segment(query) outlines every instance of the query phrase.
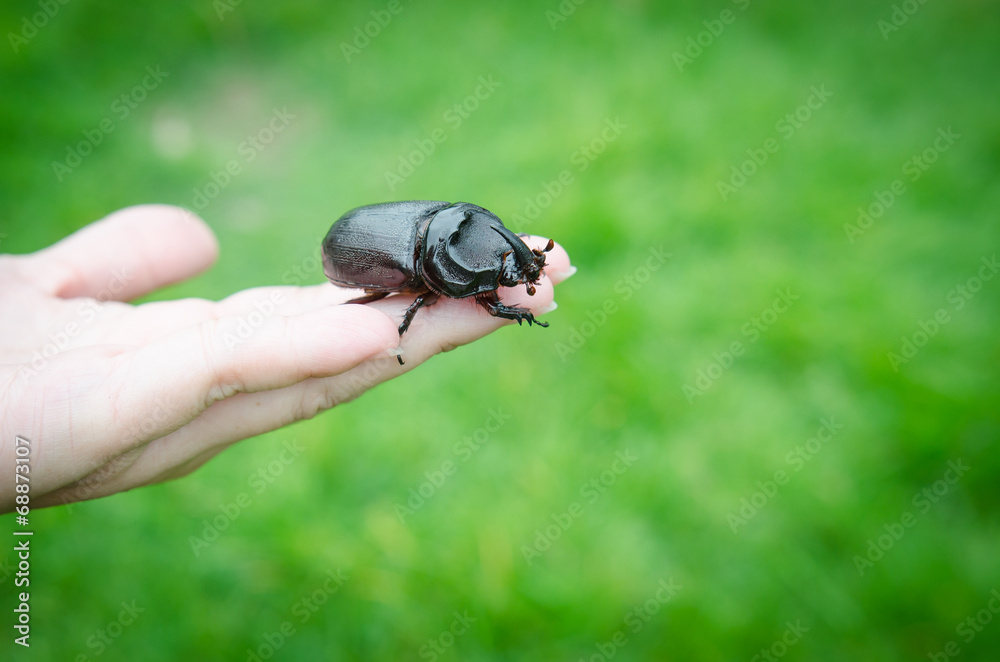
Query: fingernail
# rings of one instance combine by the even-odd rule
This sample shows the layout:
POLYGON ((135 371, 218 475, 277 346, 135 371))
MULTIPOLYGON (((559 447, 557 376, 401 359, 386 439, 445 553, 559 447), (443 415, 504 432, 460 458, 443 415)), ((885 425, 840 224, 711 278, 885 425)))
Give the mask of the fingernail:
POLYGON ((399 346, 392 348, 388 348, 383 352, 388 356, 396 358, 404 356, 404 350, 399 346))
POLYGON ((536 311, 536 314, 541 315, 549 313, 557 309, 558 305, 554 300, 546 306, 536 311))
POLYGON ((577 267, 571 265, 569 268, 563 271, 554 272, 552 275, 561 280, 564 281, 574 275, 577 271, 577 267))

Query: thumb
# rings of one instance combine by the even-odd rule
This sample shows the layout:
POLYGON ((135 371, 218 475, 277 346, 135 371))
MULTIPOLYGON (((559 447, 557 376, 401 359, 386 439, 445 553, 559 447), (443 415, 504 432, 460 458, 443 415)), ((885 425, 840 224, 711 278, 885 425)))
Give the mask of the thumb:
POLYGON ((87 296, 95 298, 128 301, 166 285, 186 279, 208 268, 215 260, 218 250, 216 239, 204 221, 185 209, 164 205, 141 205, 123 209, 85 227, 54 245, 23 258, 32 263, 31 270, 32 278, 45 291, 63 298, 87 296))

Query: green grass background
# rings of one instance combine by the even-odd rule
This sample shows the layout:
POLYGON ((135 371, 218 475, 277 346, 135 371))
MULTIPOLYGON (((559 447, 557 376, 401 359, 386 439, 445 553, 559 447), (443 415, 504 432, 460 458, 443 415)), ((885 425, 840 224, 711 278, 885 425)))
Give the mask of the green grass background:
MULTIPOLYGON (((387 4, 243 3, 222 15, 208 2, 68 3, 16 54, 8 36, 0 46, 0 229, 3 252, 35 251, 117 208, 147 201, 184 205, 280 107, 296 118, 201 214, 220 237, 222 257, 209 273, 150 298, 221 297, 245 287, 281 283, 292 267, 307 265, 330 223, 352 206, 394 199, 469 200, 512 220, 566 168, 575 179, 529 227, 564 244, 580 272, 559 289, 550 329, 509 328, 441 357, 333 412, 240 444, 184 480, 75 506, 36 512, 32 577, 33 645, 18 660, 244 660, 287 620, 296 628, 272 659, 433 659, 426 646, 465 611, 477 619, 439 660, 590 660, 621 629, 628 638, 615 660, 749 660, 781 638, 790 620, 809 629, 783 656, 790 660, 921 660, 955 640, 962 660, 998 660, 1000 622, 989 622, 969 643, 955 630, 1000 588, 997 332, 1000 280, 989 281, 957 312, 947 297, 997 251, 1000 148, 1000 5, 988 1, 927 2, 885 39, 877 23, 892 16, 892 2, 803 3, 585 2, 553 30, 546 15, 557 2, 474 5, 411 1, 350 63, 340 46, 387 4), (140 81, 148 64, 170 74, 62 183, 51 166, 106 116, 114 99, 140 81), (781 146, 736 193, 723 200, 716 183, 771 137, 781 146), (188 540, 243 491, 253 503, 197 557, 188 540), (896 372, 887 356, 941 307, 952 319, 896 372), (459 470, 403 524, 394 507, 449 459, 459 470), (852 244, 843 227, 898 178, 907 190, 852 244), (862 576, 852 560, 907 511, 917 522, 862 576), (528 565, 521 549, 575 501, 584 511, 545 553, 528 565), (384 173, 439 127, 448 137, 392 192, 384 173), (726 518, 780 469, 790 480, 735 534, 726 518), (682 390, 736 340, 746 351, 691 404, 682 390), (498 406, 512 415, 466 462, 452 449, 498 406), (960 458, 970 469, 924 514, 911 500, 960 458), (961 137, 915 182, 901 170, 949 127, 961 137), (825 416, 844 427, 797 472, 785 456, 813 436, 825 416), (247 481, 294 439, 306 449, 258 495, 247 481), (775 126, 823 84, 833 95, 787 140, 775 126), (727 8, 736 18, 681 71, 673 58, 727 8), (581 173, 570 159, 616 117, 628 127, 581 173), (742 330, 786 288, 801 297, 752 343, 742 330), (591 504, 579 492, 626 450, 640 458, 591 504), (624 620, 671 578, 683 588, 636 632, 624 620), (475 91, 480 75, 501 84, 457 129, 443 115, 475 91), (294 610, 339 567, 349 578, 304 624, 294 610), (631 296, 615 287, 661 246, 672 256, 631 296), (133 600, 144 612, 102 651, 94 638, 133 600), (619 308, 599 326, 586 325, 609 298, 619 308), (559 352, 575 331, 590 335, 574 353, 559 352)), ((38 4, 12 1, 0 9, 4 35, 19 31, 38 4)), ((14 605, 9 546, 0 576, 5 605, 14 605)), ((304 282, 323 282, 315 267, 304 282)))

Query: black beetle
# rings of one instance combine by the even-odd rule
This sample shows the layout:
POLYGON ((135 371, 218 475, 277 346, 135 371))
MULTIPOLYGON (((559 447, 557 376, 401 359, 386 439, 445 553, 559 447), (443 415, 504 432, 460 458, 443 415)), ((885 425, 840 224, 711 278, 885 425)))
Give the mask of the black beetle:
POLYGON ((519 236, 507 229, 496 215, 481 207, 468 203, 451 203, 440 201, 405 201, 364 206, 349 211, 334 223, 323 241, 324 274, 336 285, 365 289, 366 294, 348 303, 366 303, 375 301, 395 292, 417 296, 405 312, 399 328, 400 336, 406 331, 419 308, 434 303, 441 296, 456 298, 475 297, 477 303, 494 316, 547 327, 547 323, 536 320, 528 309, 501 304, 496 290, 501 286, 513 286, 524 283, 529 294, 533 295, 545 263, 545 254, 555 245, 551 239, 543 251, 530 249, 519 236))

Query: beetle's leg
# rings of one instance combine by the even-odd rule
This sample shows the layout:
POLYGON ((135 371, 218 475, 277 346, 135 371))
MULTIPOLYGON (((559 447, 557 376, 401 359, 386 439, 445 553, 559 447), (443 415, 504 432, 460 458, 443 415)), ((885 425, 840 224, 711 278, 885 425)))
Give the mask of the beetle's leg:
POLYGON ((439 298, 438 294, 431 292, 425 292, 417 297, 404 313, 403 320, 399 327, 399 333, 401 337, 404 334, 410 325, 417 311, 423 306, 433 304, 439 298))
POLYGON ((362 304, 373 302, 381 299, 387 296, 390 292, 371 291, 367 291, 365 295, 348 301, 345 303, 362 304))
POLYGON ((524 321, 544 327, 550 326, 547 322, 536 320, 533 314, 527 309, 519 307, 505 305, 500 301, 496 291, 491 291, 480 294, 476 296, 476 300, 490 315, 506 319, 516 320, 519 325, 524 321))

